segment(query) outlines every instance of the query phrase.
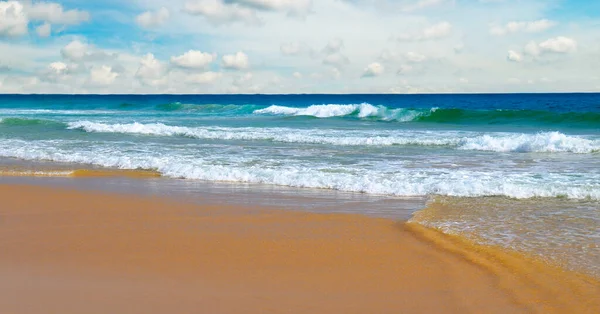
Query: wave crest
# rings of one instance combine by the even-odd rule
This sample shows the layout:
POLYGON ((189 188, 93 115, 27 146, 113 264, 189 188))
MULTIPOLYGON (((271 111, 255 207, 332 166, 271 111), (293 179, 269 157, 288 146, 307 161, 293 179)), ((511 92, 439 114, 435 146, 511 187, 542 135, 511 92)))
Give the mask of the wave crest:
POLYGON ((352 116, 359 118, 376 118, 385 121, 398 121, 402 122, 413 121, 418 117, 436 110, 438 108, 428 109, 408 109, 402 108, 394 109, 390 109, 384 106, 376 106, 366 103, 360 104, 351 104, 343 105, 337 104, 313 105, 306 108, 299 108, 274 105, 263 109, 255 110, 254 114, 266 114, 292 116, 310 116, 320 118, 326 118, 352 116))
POLYGON ((500 152, 574 153, 583 154, 600 152, 600 140, 589 139, 576 136, 571 136, 558 132, 548 132, 533 134, 511 133, 496 133, 486 134, 471 132, 458 132, 452 131, 442 132, 420 131, 384 132, 325 130, 311 130, 280 128, 242 128, 169 126, 161 123, 145 124, 138 123, 124 124, 108 124, 86 121, 69 123, 68 129, 80 129, 87 132, 135 134, 161 136, 181 136, 200 139, 215 140, 247 140, 310 144, 323 144, 345 146, 381 146, 404 145, 433 146, 445 146, 461 150, 471 150, 500 152))
POLYGON ((381 121, 411 122, 430 123, 483 125, 490 124, 522 124, 565 125, 575 127, 582 127, 597 126, 600 122, 600 113, 592 112, 561 112, 526 110, 472 110, 453 108, 390 108, 383 106, 376 106, 366 103, 360 104, 336 104, 314 105, 307 107, 290 107, 275 105, 262 109, 255 110, 253 114, 268 115, 293 116, 310 116, 320 118, 345 117, 352 117, 362 119, 373 119, 381 121))

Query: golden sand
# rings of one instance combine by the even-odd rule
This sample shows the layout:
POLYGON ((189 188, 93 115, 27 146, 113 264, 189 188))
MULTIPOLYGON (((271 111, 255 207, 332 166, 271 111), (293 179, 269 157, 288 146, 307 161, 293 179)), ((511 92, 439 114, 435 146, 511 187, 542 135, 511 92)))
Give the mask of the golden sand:
POLYGON ((91 177, 116 177, 139 178, 156 178, 161 176, 159 172, 148 170, 132 170, 110 169, 77 169, 43 168, 37 169, 13 167, 0 167, 0 176, 11 177, 70 177, 74 178, 91 177))
POLYGON ((155 198, 113 195, 38 187, 0 185, 0 308, 2 313, 600 313, 600 286, 597 281, 510 254, 502 255, 418 226, 409 226, 389 220, 338 214, 319 214, 221 206, 217 207, 193 205, 155 198))

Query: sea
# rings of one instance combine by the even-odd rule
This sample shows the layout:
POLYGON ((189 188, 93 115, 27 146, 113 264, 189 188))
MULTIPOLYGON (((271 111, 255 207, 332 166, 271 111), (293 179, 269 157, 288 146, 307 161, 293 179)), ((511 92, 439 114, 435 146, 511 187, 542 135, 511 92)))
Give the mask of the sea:
MULTIPOLYGON (((253 189, 288 195, 287 189, 316 193, 331 205, 341 194, 358 199, 376 199, 377 203, 363 202, 358 207, 344 201, 354 212, 377 213, 377 207, 385 208, 381 215, 393 216, 395 210, 405 212, 407 207, 414 208, 406 220, 481 243, 529 254, 578 272, 600 277, 600 94, 487 94, 445 95, 0 95, 0 174, 19 170, 26 174, 61 177, 83 167, 156 172, 178 189, 186 186, 189 193, 203 193, 209 184, 242 184, 246 194, 252 194, 253 189), (28 164, 36 170, 23 170, 28 164)), ((161 183, 153 179, 153 188, 161 190, 161 183)), ((141 177, 139 186, 148 186, 141 177)))

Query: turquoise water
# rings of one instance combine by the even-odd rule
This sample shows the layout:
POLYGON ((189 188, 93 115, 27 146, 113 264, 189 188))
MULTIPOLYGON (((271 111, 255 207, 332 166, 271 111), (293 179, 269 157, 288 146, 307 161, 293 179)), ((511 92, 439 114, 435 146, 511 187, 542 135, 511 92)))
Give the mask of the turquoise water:
POLYGON ((600 265, 599 231, 600 223, 600 94, 533 94, 529 95, 327 95, 125 96, 32 96, 0 95, 0 157, 83 164, 126 169, 152 169, 167 177, 206 181, 251 183, 354 192, 391 197, 431 197, 433 202, 450 202, 446 217, 431 217, 421 223, 452 233, 472 233, 495 244, 534 252, 560 260, 574 268, 600 272, 590 265, 600 265), (564 247, 562 256, 548 247, 564 247), (517 221, 532 221, 530 230, 517 221))
POLYGON ((428 95, 400 96, 382 95, 218 96, 0 96, 0 156, 36 160, 83 163, 128 169, 152 169, 170 177, 215 181, 259 183, 403 196, 438 195, 464 196, 553 197, 600 200, 600 94, 559 95, 428 95))

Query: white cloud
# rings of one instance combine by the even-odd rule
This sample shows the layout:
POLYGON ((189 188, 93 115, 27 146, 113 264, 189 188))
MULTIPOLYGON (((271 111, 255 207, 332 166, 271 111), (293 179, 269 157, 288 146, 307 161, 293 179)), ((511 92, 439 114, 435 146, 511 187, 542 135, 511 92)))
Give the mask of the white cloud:
POLYGON ((27 34, 28 30, 28 20, 25 14, 23 5, 16 1, 10 1, 4 2, 0 2, 0 37, 14 37, 21 36, 27 34))
POLYGON ((217 72, 207 72, 201 73, 199 74, 189 75, 186 81, 189 83, 205 84, 214 82, 215 81, 220 78, 221 78, 222 74, 217 72))
POLYGON ((100 66, 96 66, 91 69, 89 79, 89 83, 93 85, 100 85, 104 86, 112 84, 119 75, 119 74, 114 72, 112 67, 104 65, 100 66))
POLYGON ((573 39, 561 36, 561 37, 552 38, 545 41, 539 44, 539 46, 543 51, 559 53, 567 53, 574 52, 577 48, 577 42, 573 39))
POLYGON ((525 53, 532 56, 539 56, 545 53, 554 53, 565 54, 575 52, 577 49, 577 42, 573 39, 565 37, 559 36, 561 37, 552 38, 542 42, 541 43, 531 42, 526 45, 524 49, 525 53))
POLYGON ((402 10, 406 12, 410 12, 414 11, 442 5, 452 1, 444 0, 419 0, 412 4, 406 5, 402 10))
POLYGON ((144 85, 155 86, 164 85, 167 81, 167 68, 160 61, 155 58, 153 54, 149 53, 142 57, 139 62, 139 66, 135 75, 144 85))
POLYGON ((184 8, 185 12, 192 15, 202 16, 209 22, 216 25, 223 24, 230 24, 238 22, 250 25, 260 25, 261 22, 256 13, 255 10, 235 4, 227 4, 220 0, 197 0, 186 2, 184 8))
POLYGON ((249 84, 249 82, 251 82, 253 80, 254 76, 252 73, 248 72, 235 78, 233 81, 233 85, 237 87, 242 87, 249 84))
POLYGON ((170 17, 170 13, 168 9, 163 7, 156 11, 147 11, 137 16, 136 19, 137 24, 144 28, 152 28, 160 26, 164 24, 170 17))
POLYGON ((74 40, 61 49, 61 54, 65 59, 76 62, 93 61, 115 58, 117 56, 114 54, 110 54, 93 46, 83 42, 79 40, 74 40))
POLYGON ((294 72, 292 75, 293 77, 297 79, 300 79, 304 76, 299 72, 294 72))
POLYGON ((53 62, 48 66, 50 70, 51 70, 56 73, 62 73, 66 72, 67 68, 68 68, 66 64, 62 62, 53 62))
POLYGON ((36 32, 39 37, 49 37, 51 34, 52 29, 51 24, 47 23, 44 23, 36 28, 36 32))
POLYGON ((397 74, 406 74, 412 72, 414 69, 414 67, 410 65, 404 64, 402 65, 400 65, 399 70, 398 68, 397 74))
POLYGON ((405 59, 409 61, 409 62, 418 63, 425 61, 427 58, 426 56, 418 53, 412 52, 407 52, 405 55, 405 59))
POLYGON ((63 57, 70 60, 77 61, 81 60, 87 56, 89 52, 88 49, 89 45, 82 42, 78 40, 74 40, 65 46, 61 51, 63 57))
POLYGON ((370 64, 364 69, 364 71, 362 77, 374 77, 379 76, 384 73, 384 66, 379 63, 375 62, 370 64))
POLYGON ((226 55, 222 57, 222 66, 227 69, 240 70, 242 70, 248 68, 249 64, 249 59, 247 55, 245 53, 241 52, 237 52, 236 54, 230 55, 226 55))
POLYGON ((344 46, 344 42, 343 40, 339 38, 335 38, 335 39, 330 40, 323 50, 323 52, 327 54, 331 54, 339 52, 344 46))
POLYGON ((51 82, 61 82, 67 79, 69 75, 72 71, 71 67, 67 64, 59 61, 57 62, 53 62, 49 64, 39 76, 42 81, 51 82))
POLYGON ((541 53, 542 52, 537 42, 532 41, 527 44, 524 49, 524 53, 528 55, 535 56, 539 56, 541 53))
POLYGON ((87 12, 74 9, 65 11, 61 4, 48 2, 36 2, 29 5, 25 9, 29 18, 32 20, 41 20, 52 24, 71 25, 76 25, 90 20, 90 14, 87 12))
POLYGON ((193 69, 202 69, 207 67, 211 63, 216 60, 216 54, 211 54, 199 51, 193 50, 189 50, 189 51, 180 56, 171 57, 170 62, 175 65, 179 67, 193 69))
POLYGON ((518 52, 511 50, 508 51, 507 60, 509 61, 516 62, 520 62, 522 61, 522 57, 518 52))
POLYGON ((296 55, 300 53, 301 49, 301 44, 299 43, 285 43, 280 46, 280 50, 282 54, 287 55, 296 55))
POLYGON ((226 0, 223 2, 228 3, 237 4, 251 8, 259 10, 270 11, 282 11, 286 12, 291 15, 304 16, 311 12, 312 0, 226 0))
POLYGON ((435 40, 442 39, 449 36, 452 31, 452 25, 448 22, 441 22, 436 24, 435 24, 418 31, 418 32, 406 34, 401 34, 398 38, 399 41, 420 41, 435 40))
POLYGON ((327 45, 322 49, 322 53, 325 54, 322 63, 328 65, 333 66, 337 72, 333 77, 339 77, 340 75, 339 70, 346 65, 350 63, 349 58, 345 54, 341 53, 342 48, 344 48, 344 41, 339 38, 335 38, 328 41, 327 45))
POLYGON ((314 51, 304 43, 296 42, 289 42, 280 45, 280 53, 286 56, 296 56, 306 54, 310 55, 314 53, 314 51))
POLYGON ((346 56, 341 53, 334 53, 327 55, 323 60, 323 64, 329 65, 339 69, 340 68, 350 63, 350 62, 347 56, 346 56))
POLYGON ((489 29, 491 34, 499 36, 514 33, 520 32, 535 33, 542 32, 558 24, 557 23, 546 19, 541 19, 541 20, 525 22, 514 21, 510 22, 503 26, 493 26, 489 29))

